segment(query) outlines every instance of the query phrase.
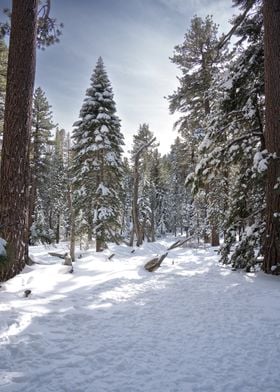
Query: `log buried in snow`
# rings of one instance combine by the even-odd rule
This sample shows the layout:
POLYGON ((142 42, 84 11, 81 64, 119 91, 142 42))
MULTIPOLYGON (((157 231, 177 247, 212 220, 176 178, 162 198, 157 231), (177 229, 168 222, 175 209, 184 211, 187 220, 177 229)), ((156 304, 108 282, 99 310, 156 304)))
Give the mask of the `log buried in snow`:
POLYGON ((48 254, 52 256, 57 257, 63 259, 65 259, 65 255, 66 257, 67 253, 62 254, 54 252, 49 252, 48 254))

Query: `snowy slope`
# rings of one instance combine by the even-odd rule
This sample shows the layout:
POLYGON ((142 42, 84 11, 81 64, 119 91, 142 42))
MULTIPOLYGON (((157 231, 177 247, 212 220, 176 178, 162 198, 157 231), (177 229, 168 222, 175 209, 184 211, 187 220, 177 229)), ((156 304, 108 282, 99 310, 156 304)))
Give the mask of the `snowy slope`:
MULTIPOLYGON (((67 273, 69 268, 60 264, 38 265, 27 267, 23 273, 3 285, 0 291, 0 353, 0 392, 208 392, 280 392, 278 363, 280 356, 280 301, 279 278, 259 275, 234 272, 219 265, 214 251, 210 249, 178 249, 171 251, 158 271, 150 273, 143 269, 143 264, 153 256, 164 251, 168 244, 162 241, 155 244, 148 244, 132 253, 130 248, 123 246, 114 246, 101 255, 89 250, 75 263, 74 274, 67 273), (23 294, 27 288, 33 291, 27 299, 23 294), (111 262, 107 257, 111 252, 116 253, 111 262)), ((48 263, 58 261, 45 255, 50 250, 35 246, 32 252, 37 261, 48 263)))

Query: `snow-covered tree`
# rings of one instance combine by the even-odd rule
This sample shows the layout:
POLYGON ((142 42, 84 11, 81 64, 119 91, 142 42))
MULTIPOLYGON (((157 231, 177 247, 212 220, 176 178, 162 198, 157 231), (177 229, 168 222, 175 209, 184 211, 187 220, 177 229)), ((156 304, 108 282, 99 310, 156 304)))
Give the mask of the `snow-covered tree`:
MULTIPOLYGON (((220 72, 221 65, 227 58, 227 49, 219 50, 218 47, 219 42, 218 31, 218 27, 213 21, 212 17, 208 16, 204 19, 194 15, 190 28, 185 35, 184 43, 175 47, 174 55, 170 60, 177 65, 183 74, 179 79, 179 86, 175 92, 169 96, 171 114, 179 111, 182 115, 175 125, 176 125, 186 144, 185 154, 190 156, 187 175, 191 172, 192 166, 198 162, 197 151, 198 146, 205 134, 205 117, 210 114, 211 108, 210 89, 215 75, 220 72)), ((212 245, 218 245, 219 240, 217 223, 212 218, 213 215, 206 211, 205 215, 205 219, 211 227, 211 239, 212 245)), ((209 190, 205 188, 205 206, 209 204, 207 199, 209 190)), ((205 241, 209 235, 205 234, 205 241)), ((198 206, 201 202, 193 204, 198 206)))
POLYGON ((133 224, 130 242, 131 246, 133 243, 134 234, 136 234, 137 246, 141 245, 145 237, 149 240, 154 239, 155 226, 154 223, 154 212, 151 207, 151 195, 152 191, 151 170, 152 155, 151 148, 156 147, 154 134, 150 130, 148 124, 145 123, 140 125, 137 134, 134 135, 133 140, 132 156, 133 176, 132 208, 132 216, 133 224))
POLYGON ((122 185, 121 200, 122 204, 121 213, 121 236, 127 239, 129 238, 132 228, 132 198, 133 178, 132 169, 129 164, 129 160, 126 158, 124 158, 123 165, 123 178, 122 185))
POLYGON ((263 43, 262 12, 259 4, 255 1, 256 5, 250 10, 247 3, 244 6, 246 12, 234 19, 235 34, 238 39, 233 52, 233 58, 213 80, 209 93, 211 104, 211 110, 204 122, 205 136, 199 148, 199 162, 195 170, 195 188, 199 189, 202 185, 210 190, 208 201, 215 200, 214 209, 210 212, 222 227, 225 234, 225 240, 221 252, 223 262, 230 263, 237 268, 250 267, 255 261, 255 249, 261 247, 263 231, 264 185, 264 176, 267 164, 263 130, 264 94, 263 61, 263 43), (236 245, 233 253, 232 244, 236 245))
POLYGON ((99 58, 91 79, 91 86, 86 92, 86 97, 80 112, 80 120, 74 124, 73 138, 74 142, 73 175, 74 173, 73 184, 75 191, 75 204, 76 210, 82 212, 83 218, 86 223, 88 232, 88 239, 91 240, 94 227, 96 239, 96 250, 101 251, 106 245, 106 241, 116 239, 119 226, 120 208, 120 201, 119 194, 121 186, 123 172, 121 159, 123 140, 123 136, 120 130, 120 121, 116 114, 116 106, 113 97, 112 87, 105 70, 102 58, 99 58))
POLYGON ((33 99, 32 120, 32 129, 30 151, 30 209, 31 241, 33 243, 38 240, 46 240, 48 237, 50 241, 47 225, 47 216, 44 220, 43 206, 42 203, 46 202, 46 192, 48 195, 50 189, 49 176, 50 155, 51 135, 51 131, 54 127, 51 108, 45 94, 39 86, 35 91, 33 99), (42 223, 45 219, 45 224, 42 223))

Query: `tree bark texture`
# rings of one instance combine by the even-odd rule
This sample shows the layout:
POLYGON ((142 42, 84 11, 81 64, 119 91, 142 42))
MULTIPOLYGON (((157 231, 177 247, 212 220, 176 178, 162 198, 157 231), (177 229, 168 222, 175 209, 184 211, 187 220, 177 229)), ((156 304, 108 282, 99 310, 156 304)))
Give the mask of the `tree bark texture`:
POLYGON ((138 203, 139 181, 139 164, 140 154, 136 154, 134 165, 133 184, 133 188, 132 209, 133 231, 134 232, 135 232, 137 242, 136 245, 139 246, 141 245, 143 240, 142 239, 141 231, 139 219, 138 203))
POLYGON ((0 281, 7 280, 20 272, 25 265, 28 254, 28 232, 29 204, 28 199, 29 177, 29 150, 31 129, 32 101, 35 73, 37 12, 38 4, 37 0, 13 0, 12 10, 10 43, 8 60, 7 83, 4 123, 2 158, 0 183, 0 234, 7 242, 7 260, 0 264, 0 281))
POLYGON ((280 172, 280 39, 280 4, 279 0, 264 0, 263 13, 264 11, 264 43, 265 65, 265 136, 266 148, 272 157, 269 161, 267 174, 266 195, 266 227, 264 247, 264 271, 267 273, 279 273, 280 259, 280 189, 275 187, 277 180, 279 184, 280 172))
POLYGON ((133 186, 132 201, 132 219, 133 225, 132 234, 131 238, 130 245, 133 246, 133 242, 134 234, 135 232, 137 242, 136 245, 139 246, 143 244, 143 238, 144 234, 140 224, 139 217, 138 199, 139 193, 139 185, 140 175, 139 171, 140 161, 140 157, 143 151, 149 147, 155 140, 156 138, 154 137, 146 143, 141 146, 135 155, 134 160, 133 186))
POLYGON ((75 212, 73 206, 72 197, 73 197, 71 185, 69 182, 67 194, 68 198, 68 203, 70 214, 70 254, 72 261, 75 261, 75 212))
POLYGON ((211 228, 211 246, 219 246, 220 244, 219 237, 219 233, 216 226, 212 225, 211 228))

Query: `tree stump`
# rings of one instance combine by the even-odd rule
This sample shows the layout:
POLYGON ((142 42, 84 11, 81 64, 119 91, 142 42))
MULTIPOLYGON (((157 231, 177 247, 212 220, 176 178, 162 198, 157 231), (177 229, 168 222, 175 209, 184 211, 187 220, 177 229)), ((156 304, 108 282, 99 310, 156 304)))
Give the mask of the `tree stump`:
POLYGON ((147 271, 152 272, 153 272, 159 268, 162 262, 168 254, 168 252, 167 252, 159 257, 154 258, 147 262, 144 267, 147 271))

